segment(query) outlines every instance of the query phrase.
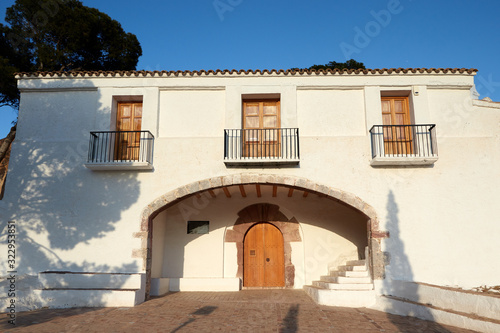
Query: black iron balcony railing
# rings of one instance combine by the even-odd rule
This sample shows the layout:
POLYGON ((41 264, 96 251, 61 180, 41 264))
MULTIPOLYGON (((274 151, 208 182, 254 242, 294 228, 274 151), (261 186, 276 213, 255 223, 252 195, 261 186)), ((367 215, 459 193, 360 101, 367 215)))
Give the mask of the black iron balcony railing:
POLYGON ((277 129, 225 129, 224 134, 224 159, 233 161, 238 160, 242 161, 249 160, 299 161, 299 128, 279 128, 277 129))
POLYGON ((374 125, 370 130, 371 135, 372 155, 373 158, 380 157, 433 157, 437 156, 437 145, 435 124, 425 124, 423 125, 374 125))
POLYGON ((148 131, 92 131, 90 135, 88 163, 106 163, 129 162, 146 162, 152 165, 154 138, 152 133, 148 131))

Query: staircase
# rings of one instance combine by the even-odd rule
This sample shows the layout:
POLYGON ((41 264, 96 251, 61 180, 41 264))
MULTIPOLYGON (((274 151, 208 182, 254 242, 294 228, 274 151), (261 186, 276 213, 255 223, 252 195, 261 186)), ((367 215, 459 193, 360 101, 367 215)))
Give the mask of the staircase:
POLYGON ((330 271, 329 275, 321 277, 319 281, 313 281, 312 286, 303 286, 308 295, 312 297, 315 302, 322 305, 350 307, 367 307, 375 304, 375 293, 373 283, 368 270, 366 260, 348 261, 344 266, 339 266, 337 270, 330 271))

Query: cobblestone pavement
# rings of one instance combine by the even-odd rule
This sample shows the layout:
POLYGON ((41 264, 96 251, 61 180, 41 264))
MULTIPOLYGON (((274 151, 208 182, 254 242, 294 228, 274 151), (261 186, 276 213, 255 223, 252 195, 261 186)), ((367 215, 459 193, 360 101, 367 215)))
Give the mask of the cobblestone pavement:
POLYGON ((0 332, 223 332, 379 332, 473 332, 467 330, 408 317, 398 316, 364 308, 329 307, 317 305, 301 290, 244 290, 237 292, 187 292, 171 293, 153 299, 133 308, 94 308, 48 309, 18 313, 16 327, 8 324, 6 314, 1 315, 0 332))

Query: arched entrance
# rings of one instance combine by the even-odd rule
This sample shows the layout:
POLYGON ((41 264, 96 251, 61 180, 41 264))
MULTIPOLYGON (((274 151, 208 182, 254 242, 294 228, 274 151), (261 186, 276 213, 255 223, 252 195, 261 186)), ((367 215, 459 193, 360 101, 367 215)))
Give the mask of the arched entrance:
MULTIPOLYGON (((365 217, 366 225, 368 250, 366 256, 373 279, 384 279, 385 258, 380 246, 380 239, 389 236, 387 232, 380 230, 376 212, 371 206, 353 194, 303 178, 290 175, 286 176, 267 174, 253 174, 241 173, 197 181, 175 189, 159 197, 150 203, 143 211, 141 217, 141 231, 134 234, 138 238, 142 239, 142 247, 133 251, 133 257, 143 259, 143 268, 146 273, 146 296, 149 297, 149 290, 151 282, 153 220, 162 212, 187 198, 197 198, 204 192, 213 196, 213 190, 224 190, 226 197, 231 198, 230 187, 238 189, 238 195, 245 197, 249 187, 255 188, 260 198, 260 186, 286 188, 288 198, 294 196, 297 191, 303 191, 299 195, 303 198, 315 197, 327 199, 354 210, 361 214, 365 217)), ((276 219, 255 219, 248 216, 240 216, 240 220, 254 223, 236 224, 233 230, 228 230, 225 236, 225 242, 236 242, 238 272, 237 276, 243 278, 243 237, 246 231, 240 235, 239 230, 248 229, 258 221, 269 221, 281 230, 285 241, 285 285, 288 286, 288 271, 293 265, 288 266, 287 248, 292 240, 280 225, 276 225, 276 219)), ((320 245, 317 253, 311 254, 323 257, 320 245)), ((287 227, 293 224, 284 222, 287 227)), ((275 197, 274 190, 271 197, 275 197)))
POLYGON ((257 223, 249 229, 244 238, 244 272, 243 287, 285 287, 284 262, 284 243, 283 236, 278 228, 269 223, 257 223))
POLYGON ((279 230, 284 240, 284 261, 285 287, 293 287, 295 278, 295 268, 291 261, 292 242, 301 242, 301 238, 299 228, 299 223, 294 217, 288 218, 281 211, 279 206, 265 203, 260 203, 248 206, 238 212, 238 218, 234 223, 232 230, 227 230, 224 241, 227 243, 236 243, 237 253, 237 260, 238 270, 236 276, 243 280, 244 278, 244 239, 246 234, 254 225, 260 221, 265 221, 271 224, 279 230))

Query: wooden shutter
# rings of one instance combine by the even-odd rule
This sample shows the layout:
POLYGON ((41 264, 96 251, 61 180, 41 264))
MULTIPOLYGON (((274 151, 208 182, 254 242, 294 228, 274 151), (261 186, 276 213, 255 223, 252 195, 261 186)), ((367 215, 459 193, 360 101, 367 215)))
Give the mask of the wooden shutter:
POLYGON ((280 100, 248 100, 243 102, 243 141, 244 145, 243 153, 245 157, 276 157, 280 155, 281 132, 280 127, 280 100))
POLYGON ((382 97, 381 101, 382 105, 382 114, 384 129, 384 144, 385 154, 402 154, 404 155, 413 153, 412 131, 411 124, 409 109, 408 97, 382 97))
POLYGON ((115 160, 138 160, 140 151, 140 134, 142 122, 142 102, 119 102, 117 110, 117 131, 115 141, 115 160))

